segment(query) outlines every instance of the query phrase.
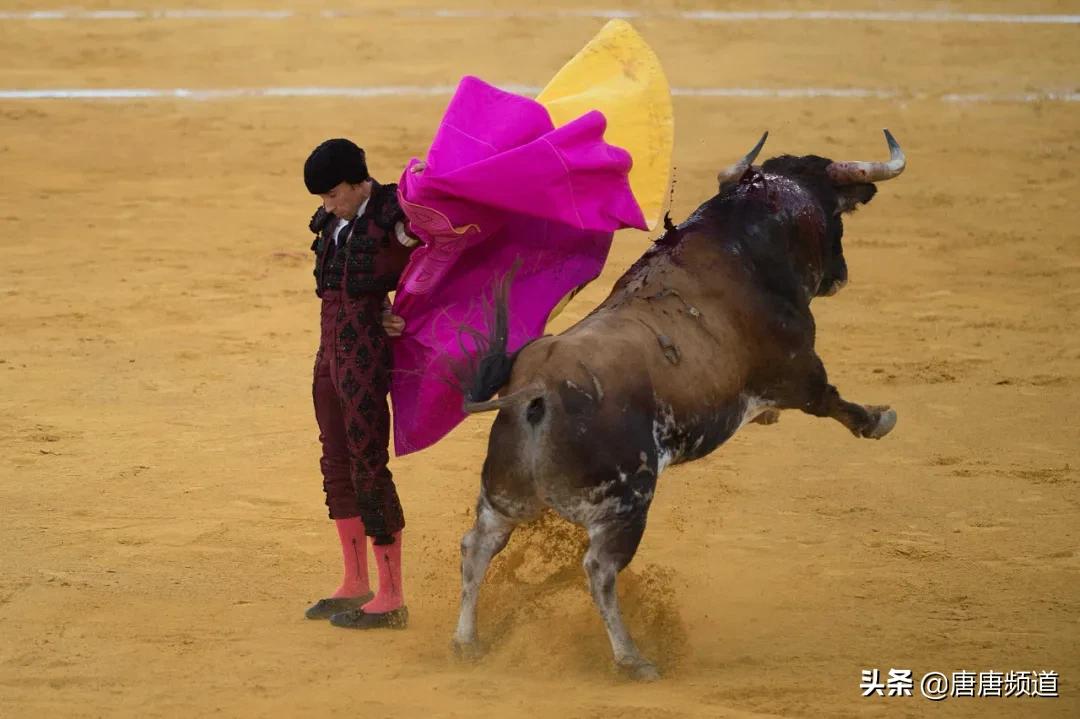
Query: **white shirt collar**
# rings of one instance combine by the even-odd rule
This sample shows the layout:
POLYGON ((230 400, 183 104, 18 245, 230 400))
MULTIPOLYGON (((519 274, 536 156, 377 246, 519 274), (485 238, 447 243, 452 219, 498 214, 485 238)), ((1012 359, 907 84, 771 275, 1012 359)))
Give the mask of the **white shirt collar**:
MULTIPOLYGON (((339 219, 334 236, 335 244, 340 244, 342 238, 339 237, 341 230, 352 220, 339 219)), ((356 217, 362 216, 369 202, 370 197, 362 202, 357 211, 356 217)))

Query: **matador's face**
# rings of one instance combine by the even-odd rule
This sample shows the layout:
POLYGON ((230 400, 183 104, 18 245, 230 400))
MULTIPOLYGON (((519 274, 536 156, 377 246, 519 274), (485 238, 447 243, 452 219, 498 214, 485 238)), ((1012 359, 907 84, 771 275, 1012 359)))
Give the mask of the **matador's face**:
POLYGON ((319 195, 322 200, 324 209, 340 219, 350 220, 355 217, 359 208, 370 195, 372 184, 370 179, 360 183, 343 182, 332 188, 327 192, 319 195))

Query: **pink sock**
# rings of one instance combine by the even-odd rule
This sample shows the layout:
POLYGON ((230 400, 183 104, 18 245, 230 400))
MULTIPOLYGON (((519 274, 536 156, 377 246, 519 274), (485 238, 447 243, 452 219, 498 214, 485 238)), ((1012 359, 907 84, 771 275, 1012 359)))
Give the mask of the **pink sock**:
POLYGON ((361 608, 365 612, 374 614, 387 612, 402 607, 404 603, 403 599, 401 565, 401 531, 394 533, 394 543, 389 545, 371 545, 377 563, 379 582, 378 591, 375 597, 361 608))
POLYGON ((344 578, 339 588, 331 596, 337 598, 363 596, 370 591, 367 562, 365 529, 360 517, 335 520, 342 549, 344 572, 344 578))

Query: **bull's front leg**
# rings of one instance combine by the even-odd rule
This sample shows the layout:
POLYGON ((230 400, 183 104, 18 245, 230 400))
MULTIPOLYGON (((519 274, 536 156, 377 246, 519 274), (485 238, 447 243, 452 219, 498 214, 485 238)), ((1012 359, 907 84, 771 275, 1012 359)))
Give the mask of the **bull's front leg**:
POLYGON ((833 385, 827 385, 819 410, 811 413, 817 416, 828 416, 838 421, 850 430, 857 437, 880 439, 889 433, 894 427, 897 421, 897 412, 886 405, 861 405, 849 402, 840 397, 838 390, 833 385))
POLYGON ((810 357, 804 366, 809 366, 807 371, 795 373, 786 383, 785 396, 781 404, 782 408, 799 409, 815 416, 832 418, 844 425, 857 437, 880 439, 889 433, 896 425, 897 413, 887 405, 862 405, 846 401, 840 395, 836 387, 828 383, 826 371, 820 359, 815 354, 810 357))

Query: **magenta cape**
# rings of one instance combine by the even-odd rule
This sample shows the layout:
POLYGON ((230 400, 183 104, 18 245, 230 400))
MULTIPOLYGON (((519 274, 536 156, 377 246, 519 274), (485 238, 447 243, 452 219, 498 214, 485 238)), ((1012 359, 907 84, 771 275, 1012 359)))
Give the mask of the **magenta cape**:
POLYGON ((464 419, 461 393, 449 385, 449 362, 462 359, 460 329, 464 324, 488 333, 482 298, 491 298, 494 283, 520 262, 509 290, 509 351, 514 351, 542 334, 550 312, 569 291, 596 278, 606 261, 615 229, 647 227, 627 180, 632 161, 628 152, 603 142, 606 119, 599 111, 590 112, 556 129, 545 108, 532 99, 499 90, 474 77, 464 77, 451 100, 428 153, 426 169, 419 175, 407 168, 399 182, 399 197, 413 231, 424 243, 414 251, 397 289, 393 310, 406 320, 404 336, 394 341, 394 368, 391 387, 396 455, 403 455, 426 448, 439 440, 464 419))

